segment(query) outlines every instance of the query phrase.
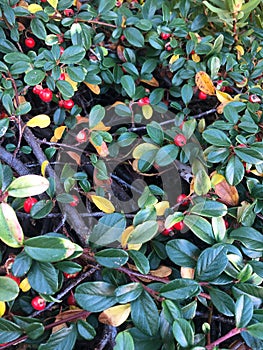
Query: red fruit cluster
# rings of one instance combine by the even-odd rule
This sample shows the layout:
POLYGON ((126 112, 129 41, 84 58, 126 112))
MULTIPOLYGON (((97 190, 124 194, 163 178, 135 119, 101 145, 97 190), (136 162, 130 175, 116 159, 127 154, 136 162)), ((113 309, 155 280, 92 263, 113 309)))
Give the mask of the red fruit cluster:
POLYGON ((73 9, 65 9, 64 11, 64 15, 68 17, 72 17, 74 14, 74 13, 73 9))
POLYGON ((74 207, 78 205, 79 201, 79 199, 76 195, 72 195, 73 199, 73 201, 69 203, 70 205, 70 206, 74 207))
POLYGON ((166 33, 162 32, 160 35, 163 40, 166 40, 170 38, 171 34, 170 33, 166 33))
POLYGON ((60 100, 59 103, 59 107, 62 108, 69 110, 71 110, 72 109, 74 105, 74 101, 71 99, 67 100, 60 100))
POLYGON ((31 304, 34 309, 38 311, 44 310, 46 305, 46 301, 41 297, 39 296, 34 297, 31 301, 31 304))
POLYGON ((25 42, 25 46, 29 48, 34 48, 36 44, 35 40, 33 38, 29 37, 30 38, 26 38, 24 44, 25 42))
POLYGON ((26 199, 23 206, 24 210, 26 213, 30 213, 31 209, 35 203, 36 204, 38 202, 37 199, 33 198, 34 197, 30 197, 26 199))
POLYGON ((175 145, 180 146, 178 147, 182 147, 186 145, 187 141, 186 137, 182 134, 178 134, 174 137, 174 141, 175 145))
POLYGON ((41 90, 40 89, 39 96, 42 101, 47 103, 52 101, 53 95, 52 91, 48 88, 45 88, 41 90))
POLYGON ((146 97, 139 99, 138 104, 140 106, 142 106, 150 104, 150 102, 149 97, 146 97))
POLYGON ((175 223, 173 226, 162 231, 162 235, 167 236, 172 232, 176 230, 179 231, 181 231, 185 226, 184 222, 182 221, 175 223))

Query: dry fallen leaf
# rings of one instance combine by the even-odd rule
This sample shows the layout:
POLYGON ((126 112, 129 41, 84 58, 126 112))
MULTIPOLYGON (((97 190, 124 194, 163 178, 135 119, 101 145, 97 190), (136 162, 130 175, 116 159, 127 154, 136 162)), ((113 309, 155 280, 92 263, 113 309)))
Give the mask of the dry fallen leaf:
POLYGON ((214 172, 211 179, 214 189, 215 192, 220 199, 220 201, 230 206, 234 206, 238 205, 239 201, 239 195, 237 190, 235 186, 233 186, 229 185, 225 178, 221 175, 214 172))
POLYGON ((216 90, 210 77, 207 73, 203 71, 200 71, 196 73, 195 80, 196 84, 199 89, 200 90, 208 95, 215 95, 215 90, 216 90))
POLYGON ((126 304, 120 305, 119 305, 111 307, 103 311, 99 316, 98 320, 102 323, 116 327, 120 326, 122 324, 126 321, 129 316, 131 311, 131 307, 129 303, 126 304))

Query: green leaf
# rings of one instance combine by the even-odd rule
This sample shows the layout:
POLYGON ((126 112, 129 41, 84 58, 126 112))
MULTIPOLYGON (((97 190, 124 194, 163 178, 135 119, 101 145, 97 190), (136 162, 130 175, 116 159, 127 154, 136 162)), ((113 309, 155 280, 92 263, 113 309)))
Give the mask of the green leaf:
POLYGON ((162 88, 157 88, 155 89, 151 92, 149 97, 150 101, 150 104, 156 105, 157 104, 161 101, 164 95, 164 89, 162 88))
POLYGON ((143 290, 141 283, 134 282, 132 283, 126 284, 118 287, 117 289, 116 287, 115 294, 117 298, 119 304, 124 304, 128 303, 138 298, 141 294, 143 290))
POLYGON ((263 251, 262 240, 263 242, 263 236, 260 232, 255 229, 251 227, 241 227, 232 231, 231 230, 230 236, 231 238, 242 242, 242 243, 246 248, 258 251, 263 251))
POLYGON ((24 78, 24 82, 28 85, 30 86, 34 86, 40 84, 45 78, 45 72, 41 70, 37 69, 30 70, 32 71, 27 72, 24 78))
POLYGON ((144 274, 148 274, 150 270, 150 266, 149 261, 144 254, 138 251, 134 250, 129 250, 128 253, 130 257, 133 261, 136 267, 140 273, 144 274))
POLYGON ((31 109, 31 104, 28 102, 23 102, 25 103, 21 103, 18 107, 15 112, 16 115, 24 115, 28 113, 31 109))
POLYGON ((164 297, 165 298, 173 300, 184 300, 195 296, 199 294, 200 292, 200 288, 199 284, 195 281, 190 279, 185 279, 181 278, 183 279, 176 279, 160 288, 160 295, 164 297))
POLYGON ((230 317, 233 316, 234 316, 235 306, 233 299, 226 293, 218 289, 214 288, 209 288, 209 292, 211 299, 212 302, 218 311, 223 314, 230 317))
POLYGON ((28 274, 28 279, 29 283, 33 289, 39 293, 46 294, 50 295, 55 293, 58 289, 58 276, 57 271, 51 263, 46 263, 48 262, 42 263, 43 262, 34 261, 34 262, 31 267, 28 274))
POLYGON ((105 109, 103 106, 99 105, 95 105, 91 110, 89 116, 89 128, 91 129, 95 127, 101 121, 102 121, 105 116, 105 109))
POLYGON ((216 217, 225 216, 227 213, 227 207, 225 204, 215 201, 209 200, 205 200, 205 201, 197 203, 191 208, 190 212, 194 214, 201 215, 207 217, 216 217))
POLYGON ((75 244, 69 240, 65 238, 46 236, 39 236, 32 238, 28 239, 25 243, 25 252, 33 259, 43 262, 54 262, 62 260, 67 258, 71 256, 75 251, 75 244))
POLYGON ((131 233, 129 237, 128 242, 130 244, 141 244, 146 242, 150 240, 157 234, 158 230, 158 225, 157 221, 149 220, 135 227, 135 228, 131 233))
POLYGON ((2 344, 5 343, 12 341, 18 338, 23 334, 23 330, 18 326, 14 323, 10 321, 3 318, 0 318, 0 341, 2 344))
POLYGON ((83 338, 87 340, 91 340, 95 337, 96 333, 96 331, 92 325, 87 322, 83 320, 78 320, 77 323, 77 328, 79 333, 83 338))
POLYGON ((98 263, 103 266, 110 268, 117 268, 124 265, 128 261, 129 257, 128 253, 124 250, 118 249, 108 248, 110 249, 105 249, 95 253, 95 258, 98 263))
POLYGON ((30 212, 31 217, 35 219, 40 219, 46 217, 52 210, 54 205, 52 200, 40 200, 33 206, 30 212))
POLYGON ((4 276, 0 276, 0 301, 9 301, 13 300, 18 296, 19 292, 19 288, 16 282, 12 279, 8 277, 4 276))
POLYGON ((217 247, 213 247, 205 249, 200 255, 197 262, 196 271, 196 278, 200 281, 210 281, 216 279, 224 270, 228 264, 228 260, 224 246, 217 247))
POLYGON ((91 233, 89 241, 96 244, 97 245, 105 246, 110 243, 118 241, 120 242, 122 233, 125 229, 126 225, 126 220, 124 216, 124 215, 118 213, 115 213, 111 214, 107 214, 102 217, 94 227, 92 233, 91 233))
POLYGON ((38 322, 36 322, 29 324, 25 329, 26 334, 27 334, 29 339, 33 339, 33 340, 37 339, 44 333, 45 329, 43 325, 44 324, 42 324, 38 322))
POLYGON ((173 333, 175 338, 179 344, 183 347, 189 347, 193 345, 194 343, 194 332, 189 322, 186 320, 182 318, 177 318, 173 323, 173 333))
POLYGON ((193 96, 193 87, 189 84, 185 84, 181 89, 181 93, 182 99, 185 105, 187 106, 191 100, 193 96))
POLYGON ((7 203, 6 202, 2 202, 1 204, 0 202, 0 240, 1 240, 9 246, 15 248, 19 248, 23 245, 24 241, 24 236, 22 228, 17 218, 16 213, 12 207, 7 203))
POLYGON ((245 172, 244 166, 243 164, 237 156, 232 156, 228 162, 227 167, 226 165, 225 175, 226 179, 230 185, 231 185, 235 186, 241 182, 244 176, 245 172))
POLYGON ((255 285, 249 284, 251 283, 237 283, 232 287, 233 293, 236 298, 241 295, 244 294, 248 295, 253 301, 253 297, 261 299, 263 299, 263 287, 255 285))
POLYGON ((235 318, 236 326, 237 328, 241 328, 246 327, 252 318, 253 314, 253 303, 251 299, 246 295, 240 295, 235 304, 235 318))
POLYGON ((184 221, 184 222, 193 233, 199 238, 203 241, 209 244, 214 244, 215 242, 214 234, 213 233, 211 224, 205 219, 201 217, 192 214, 190 215, 185 216, 184 221))
POLYGON ((170 240, 166 245, 166 251, 171 261, 177 265, 186 267, 195 268, 198 257, 200 255, 200 251, 199 248, 192 243, 184 239, 173 239, 175 240, 170 240))
POLYGON ((76 45, 72 45, 65 49, 65 50, 60 58, 60 62, 64 64, 74 64, 78 63, 85 57, 86 51, 82 46, 76 45))
POLYGON ((104 310, 112 306, 117 303, 117 299, 115 295, 115 286, 112 285, 106 282, 100 282, 89 282, 83 283, 76 288, 74 296, 76 300, 80 307, 88 311, 93 312, 99 312, 104 310))
POLYGON ((56 83, 56 85, 58 89, 61 93, 64 100, 70 99, 74 94, 75 93, 73 88, 71 84, 69 82, 62 80, 58 80, 56 83))
POLYGON ((47 35, 46 29, 44 24, 41 20, 37 18, 33 18, 30 22, 30 26, 33 34, 38 38, 44 40, 46 39, 46 35, 47 35))
POLYGON ((258 323, 250 325, 246 328, 246 330, 250 335, 251 335, 261 340, 263 340, 263 323, 258 323))
POLYGON ((7 189, 9 195, 15 197, 19 198, 23 198, 40 194, 44 192, 48 189, 49 185, 49 181, 45 178, 41 176, 37 175, 25 175, 19 177, 12 181, 12 182, 7 189))
POLYGON ((200 169, 193 175, 195 175, 194 184, 194 190, 196 194, 200 196, 203 195, 207 194, 208 192, 211 188, 211 183, 210 178, 205 170, 206 169, 200 169))
POLYGON ((130 98, 133 98, 135 94, 135 83, 133 79, 130 75, 123 75, 121 78, 121 84, 123 88, 127 94, 130 98))
POLYGON ((243 161, 250 164, 257 164, 262 163, 263 159, 263 157, 262 153, 257 150, 252 148, 236 147, 235 150, 235 154, 243 161))
POLYGON ((162 144, 164 139, 164 135, 163 130, 159 123, 155 122, 157 121, 152 121, 151 123, 146 125, 147 132, 151 139, 156 143, 160 145, 162 144))
POLYGON ((101 0, 99 1, 98 14, 104 14, 111 10, 115 6, 116 2, 115 0, 101 0))
POLYGON ((1 120, 0 121, 0 138, 5 135, 5 134, 8 129, 9 125, 9 118, 5 118, 1 120))
POLYGON ((206 129, 202 134, 203 138, 209 143, 215 146, 224 147, 228 147, 231 145, 231 141, 223 131, 215 129, 206 129))
POLYGON ((138 29, 134 28, 128 27, 123 32, 127 41, 132 45, 136 47, 143 47, 144 45, 144 38, 142 34, 138 29))
POLYGON ((115 343, 116 342, 114 347, 113 350, 124 350, 122 349, 129 350, 135 350, 134 343, 132 336, 126 331, 124 331, 119 333, 115 339, 115 343))
POLYGON ((158 330, 159 326, 159 315, 157 307, 155 303, 151 297, 147 292, 143 291, 139 297, 134 301, 131 302, 131 318, 135 326, 142 332, 147 335, 152 336, 156 334, 158 330))
POLYGON ((170 164, 174 162, 177 157, 179 150, 179 148, 173 144, 168 144, 170 145, 166 145, 160 148, 157 153, 155 158, 155 162, 160 166, 165 166, 170 164))
POLYGON ((24 252, 26 251, 23 251, 17 255, 13 264, 12 265, 12 271, 13 275, 20 277, 24 276, 29 270, 31 266, 32 262, 32 259, 24 252))
POLYGON ((75 325, 71 324, 71 326, 67 328, 68 327, 63 327, 63 328, 56 332, 51 334, 50 338, 48 340, 45 344, 41 344, 38 348, 38 350, 63 350, 67 349, 68 350, 72 350, 74 347, 77 337, 77 333, 75 325))

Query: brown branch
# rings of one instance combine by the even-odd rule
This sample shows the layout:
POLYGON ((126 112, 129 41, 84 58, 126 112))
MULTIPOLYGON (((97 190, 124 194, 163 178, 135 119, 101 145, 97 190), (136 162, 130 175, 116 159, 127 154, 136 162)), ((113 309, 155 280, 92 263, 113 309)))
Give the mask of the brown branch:
POLYGON ((23 176, 23 175, 27 175, 30 173, 29 171, 21 161, 14 157, 14 155, 7 151, 2 147, 0 145, 0 160, 1 160, 8 165, 14 170, 16 171, 18 175, 23 176))
POLYGON ((218 345, 232 337, 237 335, 246 330, 246 328, 235 328, 233 329, 225 335, 217 339, 217 340, 210 344, 206 346, 206 349, 208 350, 212 350, 218 345))

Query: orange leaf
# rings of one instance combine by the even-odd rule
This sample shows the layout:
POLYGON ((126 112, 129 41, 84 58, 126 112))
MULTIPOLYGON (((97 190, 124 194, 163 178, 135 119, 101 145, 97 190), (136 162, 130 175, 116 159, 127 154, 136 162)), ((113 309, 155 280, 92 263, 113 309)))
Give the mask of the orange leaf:
POLYGON ((207 73, 203 71, 200 71, 196 73, 195 80, 196 84, 199 89, 200 90, 208 95, 215 95, 215 87, 210 77, 207 73))
POLYGON ((153 77, 152 79, 148 80, 146 80, 142 79, 141 82, 146 83, 148 85, 155 87, 159 87, 159 82, 153 77))
POLYGON ((220 201, 230 206, 234 206, 238 205, 239 201, 239 195, 237 190, 235 186, 233 186, 229 185, 225 178, 221 180, 223 181, 217 182, 214 186, 214 190, 217 195, 220 199, 220 201))
POLYGON ((75 160, 78 165, 81 165, 81 156, 75 152, 71 151, 68 151, 67 153, 71 158, 75 160))
POLYGON ((87 87, 95 94, 99 95, 100 93, 100 89, 99 85, 89 84, 91 83, 84 82, 87 87))
POLYGON ((150 270, 150 274, 153 276, 163 278, 170 276, 172 272, 172 269, 169 267, 161 265, 162 266, 160 266, 155 270, 150 270))

